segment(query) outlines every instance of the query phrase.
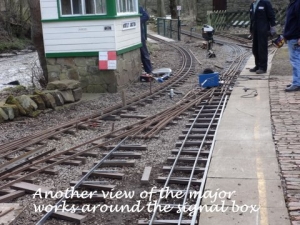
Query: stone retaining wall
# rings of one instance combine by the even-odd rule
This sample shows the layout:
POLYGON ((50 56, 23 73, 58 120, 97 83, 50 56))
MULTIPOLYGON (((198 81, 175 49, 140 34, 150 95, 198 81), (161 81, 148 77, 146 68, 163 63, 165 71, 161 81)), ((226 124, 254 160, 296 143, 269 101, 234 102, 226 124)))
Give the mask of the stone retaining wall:
POLYGON ((47 58, 47 65, 49 76, 49 82, 57 80, 62 80, 69 79, 76 80, 80 81, 83 92, 94 93, 102 93, 107 92, 112 93, 117 92, 119 88, 127 84, 132 81, 136 81, 141 73, 141 66, 140 51, 141 50, 137 49, 130 52, 125 53, 117 56, 117 70, 106 70, 108 71, 98 69, 98 57, 82 57, 60 58, 47 58))

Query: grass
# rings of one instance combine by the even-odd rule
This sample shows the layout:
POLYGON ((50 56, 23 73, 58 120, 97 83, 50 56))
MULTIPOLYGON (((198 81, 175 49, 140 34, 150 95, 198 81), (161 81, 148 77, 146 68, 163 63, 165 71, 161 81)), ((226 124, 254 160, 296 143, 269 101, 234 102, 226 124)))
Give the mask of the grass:
POLYGON ((0 40, 0 53, 7 52, 13 50, 21 50, 27 47, 31 42, 29 39, 21 39, 13 38, 9 41, 5 40, 0 40))

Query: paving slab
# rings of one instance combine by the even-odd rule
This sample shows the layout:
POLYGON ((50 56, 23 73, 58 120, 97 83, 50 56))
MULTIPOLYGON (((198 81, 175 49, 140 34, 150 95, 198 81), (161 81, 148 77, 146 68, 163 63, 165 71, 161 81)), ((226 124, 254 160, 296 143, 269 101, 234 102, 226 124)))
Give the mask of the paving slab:
POLYGON ((279 179, 279 172, 278 163, 276 158, 244 158, 226 157, 220 158, 222 157, 217 157, 212 160, 209 170, 208 177, 211 178, 232 178, 257 179, 259 174, 263 173, 265 179, 279 179))
POLYGON ((287 211, 285 207, 281 208, 260 208, 259 212, 255 212, 250 213, 250 211, 242 213, 241 211, 234 212, 233 210, 237 210, 231 207, 223 213, 221 212, 208 212, 200 214, 200 224, 209 225, 265 225, 290 225, 290 221, 287 215, 287 211))
POLYGON ((247 158, 268 157, 276 157, 275 147, 273 143, 266 141, 255 142, 252 140, 238 140, 234 141, 230 140, 217 140, 215 144, 214 150, 213 153, 213 157, 221 157, 235 156, 235 158, 247 158))
MULTIPOLYGON (((251 57, 242 72, 238 82, 234 87, 216 135, 214 149, 204 191, 211 191, 212 195, 223 191, 223 195, 219 195, 216 199, 212 198, 203 198, 202 201, 203 206, 225 207, 226 211, 201 211, 199 225, 251 225, 290 225, 290 220, 287 211, 279 174, 279 167, 272 135, 272 125, 270 115, 270 104, 269 81, 268 81, 271 64, 269 64, 267 74, 258 75, 249 72, 249 69, 254 67, 254 57, 251 57), (233 195, 225 199, 225 193, 233 195), (257 209, 256 212, 248 212, 252 209, 257 209), (240 208, 239 212, 237 209, 237 204, 240 208), (249 88, 246 93, 244 88, 249 88), (254 95, 254 89, 258 95, 254 95)), ((269 59, 269 63, 271 63, 272 55, 269 59)))
POLYGON ((233 204, 242 205, 254 205, 262 207, 271 208, 269 207, 277 208, 281 208, 285 207, 285 202, 284 198, 282 194, 283 190, 281 186, 281 181, 277 179, 277 180, 246 179, 225 179, 219 178, 215 179, 209 178, 206 183, 205 190, 207 193, 206 198, 202 198, 202 205, 211 205, 213 204, 222 205, 224 201, 225 206, 232 206, 233 204), (259 193, 261 188, 265 188, 264 198, 259 199, 259 193), (212 193, 209 195, 207 194, 212 193))

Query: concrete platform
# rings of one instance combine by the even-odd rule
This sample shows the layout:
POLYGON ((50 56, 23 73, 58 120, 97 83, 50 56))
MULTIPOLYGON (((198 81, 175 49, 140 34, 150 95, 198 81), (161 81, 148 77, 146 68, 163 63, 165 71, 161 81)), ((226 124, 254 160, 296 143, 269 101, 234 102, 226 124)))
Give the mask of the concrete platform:
POLYGON ((255 67, 253 55, 248 61, 237 81, 222 118, 217 134, 214 149, 206 183, 205 191, 211 191, 212 195, 220 193, 216 198, 202 198, 202 206, 218 206, 223 208, 219 212, 215 211, 203 210, 200 215, 199 225, 207 225, 290 225, 290 222, 284 198, 283 190, 279 174, 279 167, 272 135, 272 129, 270 115, 269 84, 268 78, 271 67, 271 61, 272 57, 269 57, 269 64, 267 73, 259 75, 249 72, 249 69, 255 67), (228 197, 223 197, 226 192, 228 197))

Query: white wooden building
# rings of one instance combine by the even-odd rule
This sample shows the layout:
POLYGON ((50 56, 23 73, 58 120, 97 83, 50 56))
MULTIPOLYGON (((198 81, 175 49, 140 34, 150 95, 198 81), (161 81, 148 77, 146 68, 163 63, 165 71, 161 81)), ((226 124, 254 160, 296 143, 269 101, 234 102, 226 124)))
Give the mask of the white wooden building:
POLYGON ((119 87, 137 78, 141 72, 139 47, 141 47, 140 20, 140 16, 138 12, 138 0, 40 0, 43 30, 44 43, 50 81, 60 79, 79 79, 85 92, 113 92, 117 91, 119 87), (99 52, 115 52, 117 56, 117 66, 115 70, 100 70, 98 64, 99 52))

